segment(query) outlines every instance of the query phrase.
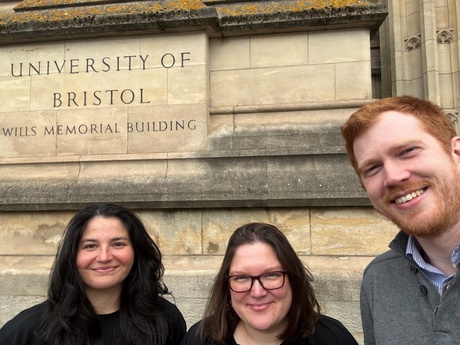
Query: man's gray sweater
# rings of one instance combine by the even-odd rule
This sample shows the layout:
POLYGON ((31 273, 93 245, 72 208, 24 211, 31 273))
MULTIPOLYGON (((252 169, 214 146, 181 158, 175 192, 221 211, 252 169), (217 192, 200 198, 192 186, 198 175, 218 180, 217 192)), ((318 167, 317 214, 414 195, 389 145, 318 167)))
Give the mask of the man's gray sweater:
POLYGON ((401 231, 390 244, 390 250, 374 259, 365 270, 361 287, 361 314, 363 325, 365 345, 382 345, 386 344, 399 345, 415 345, 460 344, 460 284, 457 273, 451 282, 447 291, 440 296, 436 288, 418 266, 407 258, 405 254, 408 236, 401 231))

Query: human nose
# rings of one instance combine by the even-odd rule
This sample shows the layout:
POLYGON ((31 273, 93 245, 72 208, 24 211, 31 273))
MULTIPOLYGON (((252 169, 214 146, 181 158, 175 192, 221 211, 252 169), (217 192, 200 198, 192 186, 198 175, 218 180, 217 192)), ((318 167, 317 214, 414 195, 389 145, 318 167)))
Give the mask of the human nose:
POLYGON ((102 262, 110 261, 112 258, 112 254, 110 248, 106 248, 102 247, 100 251, 98 256, 98 260, 102 262))
POLYGON ((263 296, 267 294, 267 290, 263 287, 259 279, 261 278, 254 278, 253 281, 252 288, 251 286, 250 294, 252 297, 256 297, 263 296))
POLYGON ((396 162, 385 162, 384 167, 385 176, 384 183, 385 187, 396 185, 403 181, 406 181, 411 175, 408 169, 403 164, 396 162))

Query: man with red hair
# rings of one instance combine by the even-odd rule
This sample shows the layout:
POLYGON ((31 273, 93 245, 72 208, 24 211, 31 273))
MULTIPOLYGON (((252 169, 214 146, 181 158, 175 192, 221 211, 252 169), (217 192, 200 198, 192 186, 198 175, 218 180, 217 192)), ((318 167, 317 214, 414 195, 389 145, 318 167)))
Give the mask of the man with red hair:
POLYGON ((361 314, 366 345, 397 344, 460 344, 460 283, 458 271, 460 255, 460 137, 457 136, 450 120, 436 104, 409 96, 382 99, 365 105, 351 116, 340 128, 346 143, 347 155, 374 208, 398 226, 401 230, 390 244, 390 250, 374 259, 364 271, 361 293, 361 314))

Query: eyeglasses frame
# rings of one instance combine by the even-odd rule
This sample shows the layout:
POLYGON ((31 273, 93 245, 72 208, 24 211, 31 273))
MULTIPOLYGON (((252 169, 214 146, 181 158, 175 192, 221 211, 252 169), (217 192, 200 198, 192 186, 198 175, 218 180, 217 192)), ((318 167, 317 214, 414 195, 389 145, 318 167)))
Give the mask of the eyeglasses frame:
POLYGON ((257 276, 244 275, 244 274, 233 275, 227 276, 225 277, 228 283, 229 288, 234 292, 237 293, 243 293, 248 292, 252 289, 254 282, 254 280, 257 280, 262 288, 268 291, 276 290, 281 288, 284 286, 285 282, 285 278, 288 272, 284 271, 270 271, 272 272, 267 272, 257 276), (271 273, 281 273, 283 277, 283 280, 282 285, 276 288, 265 288, 260 278, 263 276, 271 273), (249 288, 249 289, 242 291, 236 291, 231 287, 230 280, 233 277, 237 277, 240 276, 246 276, 250 278, 251 278, 251 284, 249 288))

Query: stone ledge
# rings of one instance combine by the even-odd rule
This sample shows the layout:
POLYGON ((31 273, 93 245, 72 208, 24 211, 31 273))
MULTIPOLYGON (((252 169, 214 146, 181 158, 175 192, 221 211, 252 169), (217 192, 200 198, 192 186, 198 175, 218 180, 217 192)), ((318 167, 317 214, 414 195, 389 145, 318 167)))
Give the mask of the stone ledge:
POLYGON ((240 35, 249 33, 300 30, 318 30, 326 27, 337 28, 369 27, 372 34, 376 32, 388 13, 384 2, 376 4, 353 0, 348 1, 341 5, 325 5, 324 2, 291 0, 267 1, 253 1, 249 3, 231 2, 203 2, 199 0, 181 1, 177 0, 124 2, 116 1, 39 1, 25 0, 14 8, 14 12, 8 8, 0 12, 0 43, 16 43, 20 41, 55 40, 59 39, 113 36, 122 33, 136 34, 157 33, 203 29, 212 37, 240 35))
POLYGON ((219 107, 210 107, 209 110, 210 115, 250 114, 254 113, 259 114, 279 112, 300 111, 325 110, 348 109, 355 111, 361 107, 376 100, 374 99, 361 99, 359 100, 331 101, 313 102, 302 102, 286 104, 268 104, 246 105, 225 106, 219 107))
POLYGON ((21 164, 0 165, 0 172, 2 176, 0 183, 0 211, 53 210, 65 210, 78 209, 89 203, 104 202, 109 201, 122 204, 130 208, 196 208, 251 207, 352 206, 368 206, 369 202, 344 154, 324 154, 326 155, 233 157, 219 158, 150 160, 140 161, 93 162, 84 162, 21 164))

